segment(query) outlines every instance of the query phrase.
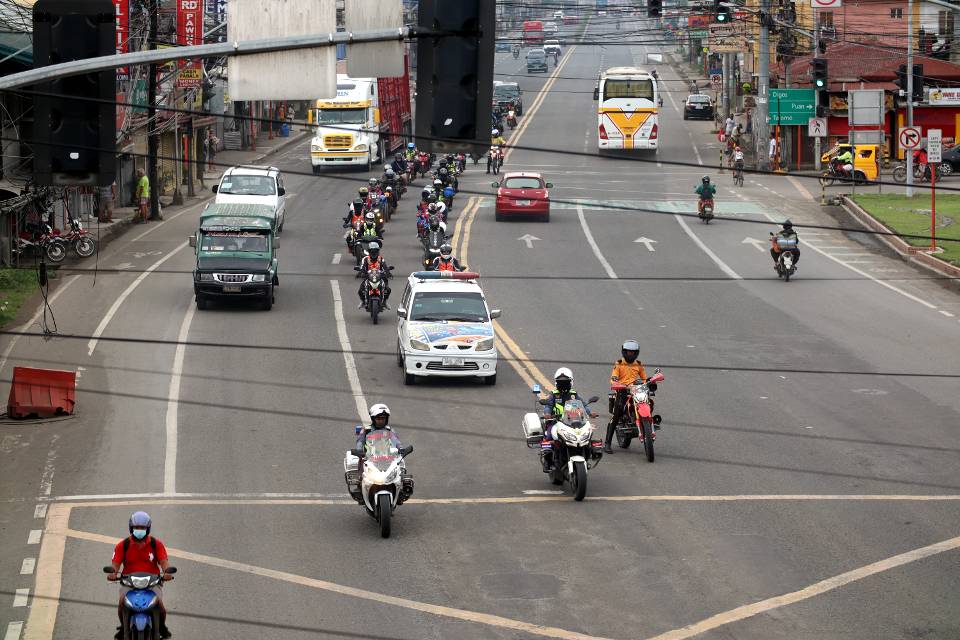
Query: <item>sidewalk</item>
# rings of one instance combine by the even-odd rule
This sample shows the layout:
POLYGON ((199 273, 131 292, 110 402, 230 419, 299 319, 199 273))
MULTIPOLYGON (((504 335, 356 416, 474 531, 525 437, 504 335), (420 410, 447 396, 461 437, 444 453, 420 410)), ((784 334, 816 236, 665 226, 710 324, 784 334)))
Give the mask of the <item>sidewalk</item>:
MULTIPOLYGON (((256 142, 256 150, 225 150, 216 154, 213 167, 203 173, 203 187, 195 186, 196 196, 186 196, 186 188, 182 190, 184 202, 180 205, 172 205, 172 196, 162 196, 160 200, 162 213, 172 213, 213 197, 210 186, 218 182, 220 177, 227 168, 242 164, 258 164, 280 151, 308 139, 312 133, 305 131, 295 131, 288 137, 275 136, 270 140, 266 132, 261 133, 256 142)), ((89 231, 97 238, 101 248, 111 240, 124 232, 130 225, 139 224, 134 222, 135 207, 126 206, 114 208, 114 222, 110 223, 97 222, 94 218, 90 224, 89 231)))

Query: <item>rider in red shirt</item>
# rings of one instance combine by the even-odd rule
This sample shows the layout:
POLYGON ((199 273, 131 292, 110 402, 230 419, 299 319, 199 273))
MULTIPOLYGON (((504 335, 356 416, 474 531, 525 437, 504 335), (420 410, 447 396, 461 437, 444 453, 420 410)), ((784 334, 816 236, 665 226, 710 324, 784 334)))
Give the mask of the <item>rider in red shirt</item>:
MULTIPOLYGON (((152 524, 150 516, 141 510, 131 515, 128 524, 130 535, 116 544, 111 562, 114 571, 106 576, 109 581, 116 581, 121 570, 125 574, 136 573, 163 574, 163 581, 172 580, 173 576, 166 573, 168 566, 168 556, 166 548, 160 540, 149 535, 152 524)), ((155 588, 160 615, 160 638, 168 638, 172 635, 166 626, 166 609, 162 603, 162 583, 155 588)), ((118 614, 121 624, 114 637, 118 640, 123 638, 123 619, 124 597, 130 589, 121 584, 118 614)))

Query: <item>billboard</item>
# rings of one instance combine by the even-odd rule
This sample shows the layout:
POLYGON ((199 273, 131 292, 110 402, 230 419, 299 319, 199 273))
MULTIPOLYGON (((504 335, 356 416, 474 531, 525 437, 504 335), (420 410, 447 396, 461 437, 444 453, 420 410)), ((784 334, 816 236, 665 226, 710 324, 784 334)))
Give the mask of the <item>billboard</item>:
MULTIPOLYGON (((177 43, 182 46, 190 46, 202 44, 203 7, 202 0, 177 0, 177 43)), ((182 88, 190 88, 199 87, 202 82, 202 59, 190 59, 179 62, 179 74, 175 85, 182 88)))

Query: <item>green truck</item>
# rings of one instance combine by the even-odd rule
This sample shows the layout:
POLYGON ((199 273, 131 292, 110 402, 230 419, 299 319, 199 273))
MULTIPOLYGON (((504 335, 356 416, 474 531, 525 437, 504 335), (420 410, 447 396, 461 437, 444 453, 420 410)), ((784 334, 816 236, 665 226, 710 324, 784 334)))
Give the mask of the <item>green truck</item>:
POLYGON ((195 299, 198 310, 206 309, 212 301, 224 299, 249 299, 255 301, 265 310, 271 309, 274 302, 274 288, 279 285, 277 250, 279 246, 276 234, 274 210, 267 205, 234 203, 226 204, 209 204, 202 214, 198 230, 189 240, 190 246, 195 248, 196 266, 193 272, 195 299))

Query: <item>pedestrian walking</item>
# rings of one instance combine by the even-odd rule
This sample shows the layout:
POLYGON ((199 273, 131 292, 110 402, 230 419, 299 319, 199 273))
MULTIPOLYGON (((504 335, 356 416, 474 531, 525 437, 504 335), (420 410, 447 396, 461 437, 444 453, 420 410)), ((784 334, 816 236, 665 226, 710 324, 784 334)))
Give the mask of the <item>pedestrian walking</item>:
POLYGON ((771 132, 768 147, 768 158, 770 170, 775 171, 779 169, 779 160, 780 152, 779 143, 774 132, 771 132))
POLYGON ((731 138, 735 124, 734 118, 732 114, 728 114, 724 124, 725 134, 727 138, 731 138))
POLYGON ((113 212, 116 199, 116 180, 110 186, 100 186, 98 189, 99 204, 98 221, 105 223, 113 222, 113 212))
POLYGON ((143 169, 137 169, 138 180, 136 189, 136 193, 138 204, 138 218, 137 222, 144 223, 148 221, 150 206, 150 191, 151 187, 150 182, 143 169))

